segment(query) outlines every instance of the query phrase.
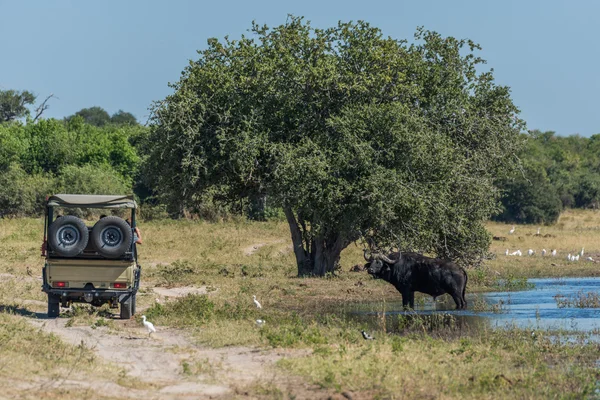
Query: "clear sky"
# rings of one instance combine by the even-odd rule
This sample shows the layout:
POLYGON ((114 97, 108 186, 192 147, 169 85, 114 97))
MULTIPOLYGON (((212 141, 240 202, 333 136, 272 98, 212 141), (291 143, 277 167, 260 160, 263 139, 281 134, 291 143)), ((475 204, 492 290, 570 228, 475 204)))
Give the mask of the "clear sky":
POLYGON ((90 1, 68 0, 0 0, 0 89, 31 90, 41 98, 53 93, 58 99, 52 100, 45 116, 61 118, 85 107, 100 106, 112 114, 120 109, 131 112, 142 122, 146 121, 149 105, 171 93, 167 83, 177 81, 188 60, 197 59, 196 50, 204 48, 208 38, 228 36, 237 38, 249 28, 252 20, 271 26, 284 23, 288 13, 305 17, 318 27, 329 27, 341 20, 365 20, 382 29, 384 34, 400 39, 411 39, 416 27, 421 26, 448 36, 472 39, 483 46, 482 56, 494 70, 497 82, 511 87, 514 101, 521 109, 529 129, 553 130, 562 135, 578 133, 583 136, 600 133, 600 114, 598 107, 600 53, 598 43, 600 39, 600 0, 533 0, 379 1, 275 0, 271 1, 115 0, 90 1))

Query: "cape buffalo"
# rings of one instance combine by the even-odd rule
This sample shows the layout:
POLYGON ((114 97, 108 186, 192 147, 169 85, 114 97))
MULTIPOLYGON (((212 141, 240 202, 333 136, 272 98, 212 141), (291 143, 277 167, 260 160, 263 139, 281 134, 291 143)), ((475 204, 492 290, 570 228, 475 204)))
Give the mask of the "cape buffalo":
POLYGON ((364 256, 368 263, 364 265, 368 273, 376 278, 380 278, 394 285, 401 294, 404 307, 414 308, 414 292, 417 291, 431 295, 435 298, 446 293, 450 294, 456 304, 456 309, 465 309, 467 305, 465 298, 465 292, 468 278, 465 270, 454 263, 449 261, 427 257, 416 253, 393 253, 388 256, 376 254, 367 258, 365 249, 364 256))

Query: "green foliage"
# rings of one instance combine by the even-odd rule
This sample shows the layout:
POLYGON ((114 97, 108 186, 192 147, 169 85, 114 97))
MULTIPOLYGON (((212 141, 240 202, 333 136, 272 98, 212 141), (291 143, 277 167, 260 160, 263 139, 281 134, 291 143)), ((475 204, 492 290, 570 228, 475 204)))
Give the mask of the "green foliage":
POLYGON ((86 123, 92 125, 99 127, 103 126, 111 122, 110 115, 102 107, 94 106, 95 107, 85 108, 75 113, 75 116, 79 116, 83 118, 86 123))
POLYGON ((35 95, 28 91, 0 90, 0 122, 7 122, 27 116, 31 113, 27 107, 34 104, 36 97, 35 95))
POLYGON ((68 165, 63 168, 58 178, 58 182, 61 192, 76 194, 127 194, 131 193, 131 181, 124 177, 107 165, 97 165, 88 164, 82 166, 68 165))
POLYGON ((136 125, 138 124, 137 120, 134 115, 128 112, 122 111, 124 110, 119 110, 119 111, 113 114, 110 119, 110 122, 114 124, 121 125, 136 125))
POLYGON ((139 178, 138 167, 141 160, 133 143, 142 141, 146 134, 147 129, 138 125, 108 125, 100 128, 87 124, 78 116, 66 122, 52 119, 41 119, 34 123, 30 122, 25 125, 20 123, 0 124, 0 181, 4 182, 0 192, 0 215, 37 215, 41 210, 41 205, 46 195, 61 192, 99 194, 124 194, 131 193, 135 181, 139 178))
POLYGON ((213 201, 230 204, 267 195, 270 206, 283 208, 292 231, 299 273, 323 275, 334 270, 342 249, 361 236, 373 236, 380 245, 393 244, 446 257, 470 260, 482 256, 490 242, 482 224, 496 209, 499 194, 493 181, 508 174, 517 163, 515 155, 523 141, 518 134, 523 127, 506 87, 495 85, 491 71, 479 74, 476 67, 484 61, 473 53, 480 47, 469 40, 461 40, 418 29, 415 45, 384 37, 380 30, 364 22, 341 23, 330 29, 314 29, 303 18, 289 17, 287 23, 272 29, 254 24, 251 36, 222 42, 212 38, 198 60, 187 66, 180 81, 172 86, 175 93, 155 106, 153 128, 146 144, 145 176, 174 214, 198 207, 206 193, 213 193, 213 201))
POLYGON ((562 210, 562 205, 561 200, 556 190, 547 179, 543 170, 530 168, 526 168, 523 175, 519 174, 512 180, 501 184, 504 190, 502 198, 502 212, 494 219, 502 221, 521 223, 540 223, 551 224, 556 222, 562 210))
POLYGON ((543 132, 535 130, 525 137, 527 143, 519 155, 525 167, 522 174, 517 174, 511 179, 502 180, 497 182, 504 193, 502 201, 503 209, 495 218, 499 220, 529 223, 551 223, 555 222, 562 208, 570 207, 587 208, 600 208, 600 135, 594 135, 589 138, 584 138, 577 135, 566 137, 557 136, 551 131, 543 132))
POLYGON ((32 175, 23 170, 18 164, 12 164, 4 171, 0 171, 0 217, 9 216, 21 216, 38 215, 42 213, 44 201, 47 195, 52 194, 57 185, 54 177, 50 174, 45 173, 32 175))

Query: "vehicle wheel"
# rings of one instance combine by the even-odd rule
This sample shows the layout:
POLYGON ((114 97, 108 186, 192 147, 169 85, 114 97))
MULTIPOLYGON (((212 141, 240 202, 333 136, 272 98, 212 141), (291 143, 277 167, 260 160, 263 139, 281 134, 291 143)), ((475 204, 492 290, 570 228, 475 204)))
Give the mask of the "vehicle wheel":
POLYGON ((85 224, 81 219, 74 216, 64 216, 54 221, 49 227, 49 234, 48 241, 53 251, 60 256, 65 257, 73 257, 78 255, 86 248, 89 238, 89 233, 85 224))
POLYGON ((60 299, 57 295, 48 294, 48 310, 47 314, 48 318, 56 318, 59 316, 60 310, 60 299))
POLYGON ((133 296, 131 296, 127 298, 127 299, 120 303, 120 318, 123 319, 130 319, 133 315, 132 311, 133 296))
POLYGON ((129 224, 124 220, 115 216, 101 218, 94 226, 91 233, 92 243, 98 252, 103 256, 107 258, 118 258, 131 248, 132 238, 132 230, 129 224))

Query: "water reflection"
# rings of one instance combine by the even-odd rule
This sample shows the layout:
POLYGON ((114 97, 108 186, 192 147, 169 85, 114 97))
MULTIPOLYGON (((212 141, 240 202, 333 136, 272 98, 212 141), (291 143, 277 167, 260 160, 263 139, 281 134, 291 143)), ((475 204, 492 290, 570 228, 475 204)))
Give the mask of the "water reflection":
MULTIPOLYGON (((351 315, 361 320, 373 322, 374 317, 382 318, 384 309, 386 318, 398 319, 398 316, 410 317, 415 315, 422 316, 444 314, 451 316, 458 328, 468 326, 472 328, 485 326, 492 327, 516 326, 522 328, 561 330, 589 332, 600 332, 600 308, 558 308, 556 297, 571 298, 580 293, 600 293, 600 278, 551 278, 547 279, 532 279, 528 281, 535 286, 531 289, 522 291, 473 294, 467 296, 468 310, 454 310, 454 304, 448 296, 444 296, 445 302, 434 302, 430 298, 416 305, 416 311, 403 311, 399 294, 399 301, 391 303, 371 303, 361 304, 349 310, 351 315)), ((442 317, 435 317, 437 322, 432 323, 444 323, 442 317)))

